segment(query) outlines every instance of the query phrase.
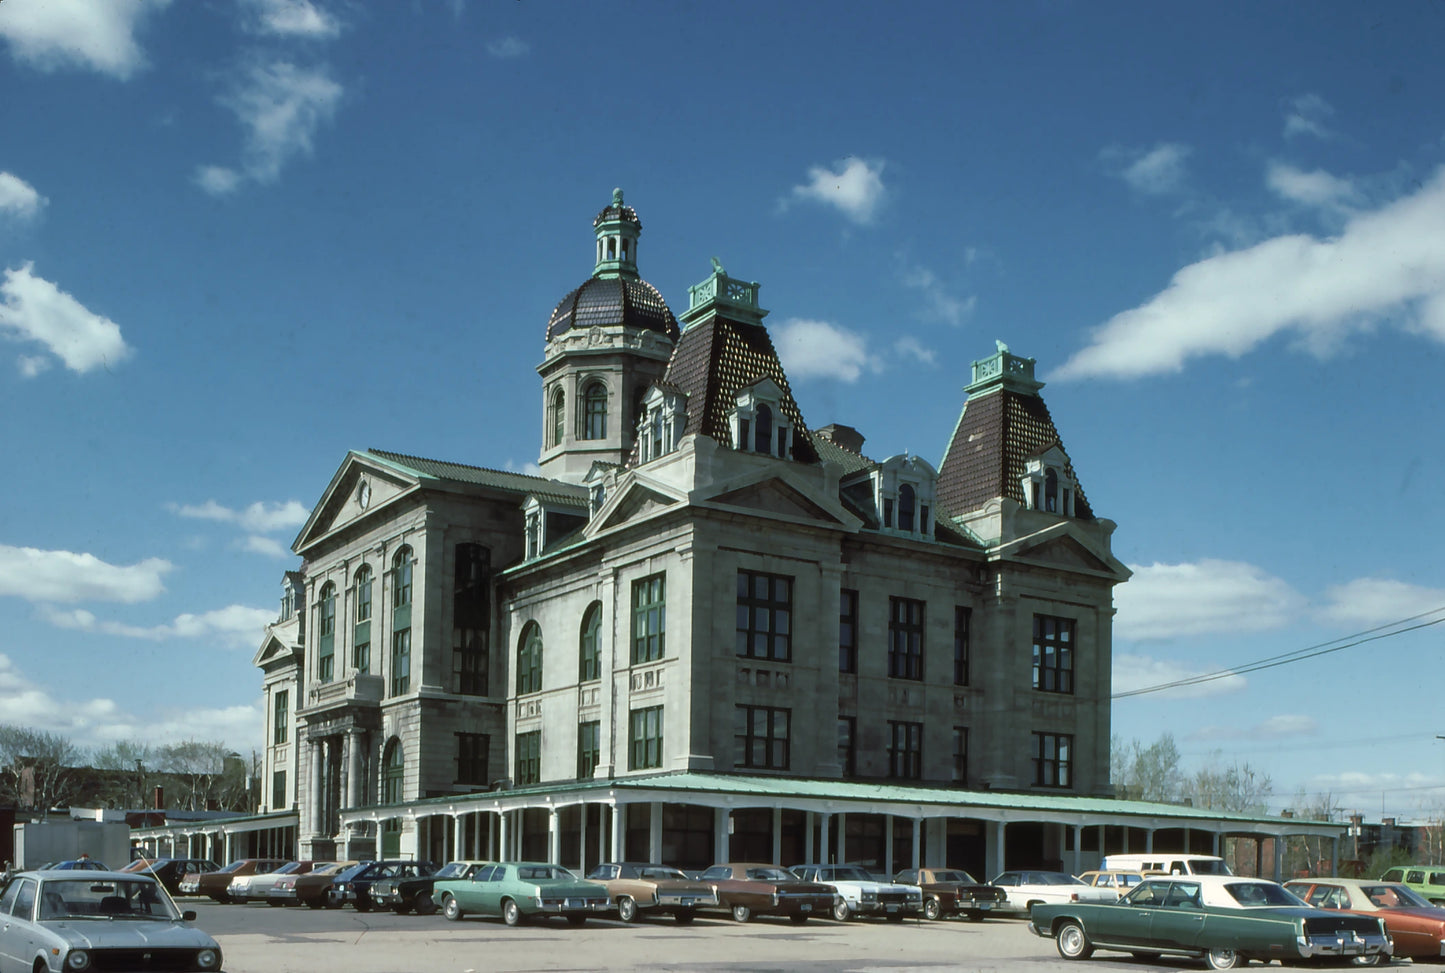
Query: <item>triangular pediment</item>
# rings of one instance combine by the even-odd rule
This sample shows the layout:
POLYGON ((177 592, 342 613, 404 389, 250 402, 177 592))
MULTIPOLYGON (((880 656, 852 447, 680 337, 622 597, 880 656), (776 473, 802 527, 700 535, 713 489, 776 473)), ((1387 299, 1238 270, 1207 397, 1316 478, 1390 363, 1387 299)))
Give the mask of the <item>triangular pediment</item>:
POLYGON ((1049 529, 1005 545, 999 553, 1037 564, 1062 569, 1111 576, 1120 581, 1126 580, 1131 574, 1128 568, 1106 549, 1099 551, 1086 534, 1081 536, 1072 522, 1066 521, 1049 529))
POLYGON ((1071 537, 1062 537, 1019 552, 1031 560, 1047 562, 1061 566, 1099 571, 1109 569, 1105 563, 1075 539, 1071 537))
POLYGON ((290 645, 268 630, 261 646, 253 658, 253 666, 267 670, 299 664, 301 660, 301 647, 290 645))
POLYGON ((352 450, 342 463, 293 544, 293 550, 300 552, 318 539, 361 519, 371 516, 404 494, 411 492, 418 486, 419 480, 387 465, 372 460, 352 450))
POLYGON ((708 499, 710 505, 726 506, 770 514, 791 519, 823 521, 831 525, 838 525, 842 521, 834 512, 824 507, 790 484, 780 479, 770 478, 719 494, 708 499))
POLYGON ((675 506, 682 501, 678 498, 634 480, 619 498, 605 510, 602 517, 589 530, 590 534, 632 521, 648 517, 663 508, 675 506))

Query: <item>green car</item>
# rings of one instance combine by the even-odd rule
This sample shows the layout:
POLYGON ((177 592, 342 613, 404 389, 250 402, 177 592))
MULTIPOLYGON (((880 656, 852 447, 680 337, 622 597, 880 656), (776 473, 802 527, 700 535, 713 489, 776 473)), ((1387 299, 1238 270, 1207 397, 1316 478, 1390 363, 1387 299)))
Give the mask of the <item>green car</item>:
POLYGON ((1419 894, 1434 905, 1445 905, 1445 866, 1410 865, 1391 868, 1382 876, 1381 881, 1402 884, 1419 894))
POLYGON ((1275 882, 1231 876, 1192 875, 1148 878, 1115 902, 1079 902, 1036 904, 1030 912, 1030 930, 1040 936, 1054 939, 1060 956, 1071 960, 1086 959, 1097 948, 1129 952, 1137 958, 1153 961, 1163 954, 1203 957, 1212 969, 1229 970, 1252 960, 1279 960, 1287 966, 1304 962, 1371 964, 1388 960, 1394 947, 1380 918, 1312 908, 1275 882))
POLYGON ((564 916, 572 926, 582 926, 589 915, 607 912, 612 904, 606 886, 578 878, 566 868, 552 864, 532 862, 490 863, 472 871, 469 877, 436 881, 432 894, 448 920, 456 921, 469 914, 502 918, 509 927, 521 924, 536 916, 564 916))

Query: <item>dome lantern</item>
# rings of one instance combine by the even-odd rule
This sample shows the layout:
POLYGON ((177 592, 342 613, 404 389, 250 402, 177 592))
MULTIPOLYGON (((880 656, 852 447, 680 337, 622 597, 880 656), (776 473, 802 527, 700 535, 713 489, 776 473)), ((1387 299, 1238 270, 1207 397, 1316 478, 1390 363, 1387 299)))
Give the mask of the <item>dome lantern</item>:
POLYGON ((593 276, 597 278, 638 278, 636 254, 641 225, 634 209, 624 204, 622 190, 618 188, 613 190, 612 203, 601 211, 593 221, 596 238, 596 261, 593 276))

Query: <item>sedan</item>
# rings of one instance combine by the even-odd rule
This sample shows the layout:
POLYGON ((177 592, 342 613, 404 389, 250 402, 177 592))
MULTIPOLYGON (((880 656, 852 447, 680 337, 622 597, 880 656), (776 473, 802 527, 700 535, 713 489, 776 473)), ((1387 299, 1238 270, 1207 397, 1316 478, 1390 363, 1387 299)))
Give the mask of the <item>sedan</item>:
POLYGON ((812 916, 830 917, 838 896, 830 885, 799 880, 791 871, 776 865, 738 862, 715 864, 702 872, 700 879, 714 888, 721 907, 729 910, 737 922, 748 922, 756 915, 786 915, 793 924, 804 924, 812 916))
POLYGON ((1204 958, 1211 969, 1228 970, 1252 960, 1278 960, 1287 965, 1308 961, 1373 963, 1378 956, 1390 956, 1392 945, 1383 923, 1377 918, 1313 909, 1275 882, 1238 877, 1198 875, 1149 878, 1121 898, 1108 902, 1076 902, 1034 905, 1029 923, 1034 934, 1054 939, 1060 956, 1072 960, 1087 959, 1096 948, 1124 951, 1151 962, 1164 953, 1204 958))
POLYGON ((205 895, 217 902, 224 904, 232 901, 229 892, 231 881, 238 876, 270 872, 285 864, 286 860, 256 859, 241 859, 230 863, 217 871, 189 874, 180 880, 178 889, 181 895, 205 895))
POLYGON ((607 888, 622 922, 632 922, 644 916, 669 912, 678 924, 692 922, 698 908, 712 908, 718 905, 716 893, 710 885, 687 877, 683 872, 670 866, 653 863, 624 863, 600 863, 587 876, 587 880, 599 882, 607 888))
POLYGON ((1348 911, 1380 918, 1394 941, 1393 956, 1438 962, 1445 957, 1445 908, 1434 905, 1406 886, 1369 879, 1331 878, 1300 878, 1285 884, 1285 888, 1316 908, 1348 911))
POLYGON ((1114 901, 1119 897, 1112 889, 1089 886, 1068 873, 1052 871, 1030 871, 1004 872, 992 880, 991 884, 1003 890, 1007 898, 995 908, 997 912, 1027 917, 1034 905, 1044 903, 1063 903, 1077 901, 1114 901))
POLYGON ((611 911, 611 902, 606 887, 598 883, 582 880, 562 866, 535 862, 491 863, 476 870, 469 877, 436 881, 432 896, 439 898, 443 913, 448 920, 456 921, 469 914, 502 918, 508 926, 516 926, 537 917, 562 915, 573 926, 582 926, 589 916, 611 911))
POLYGON ((181 971, 215 971, 221 969, 222 955, 216 940, 190 924, 196 914, 179 912, 167 892, 153 877, 131 873, 87 871, 82 876, 72 871, 35 871, 16 873, 0 889, 0 912, 6 919, 0 926, 0 970, 43 971, 158 969, 181 971))
POLYGON ((932 920, 954 915, 964 915, 971 921, 982 921, 987 914, 1006 905, 1006 893, 993 885, 978 882, 970 873, 961 869, 920 868, 901 871, 894 877, 896 882, 920 886, 924 896, 923 912, 926 918, 932 920))
POLYGON ((880 916, 897 923, 910 916, 916 916, 922 912, 924 899, 922 890, 918 886, 877 880, 859 865, 810 864, 793 866, 789 869, 799 878, 831 886, 838 895, 833 908, 833 918, 841 922, 857 916, 880 916))

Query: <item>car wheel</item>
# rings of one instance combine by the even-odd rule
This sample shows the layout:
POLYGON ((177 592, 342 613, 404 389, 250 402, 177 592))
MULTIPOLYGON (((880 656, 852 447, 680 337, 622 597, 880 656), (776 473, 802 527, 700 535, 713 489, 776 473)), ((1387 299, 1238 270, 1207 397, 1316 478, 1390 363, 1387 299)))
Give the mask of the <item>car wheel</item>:
POLYGON ((846 900, 840 898, 835 904, 832 911, 833 918, 837 921, 842 922, 848 921, 853 914, 846 900))
POLYGON ((750 921, 752 917, 752 910, 747 906, 739 904, 731 907, 732 918, 739 923, 745 923, 750 921))
POLYGON ((452 921, 457 921, 463 916, 463 912, 455 898, 449 894, 443 896, 442 905, 442 909, 445 919, 452 921))
POLYGON ((805 913, 797 913, 789 916, 790 922, 795 925, 801 925, 807 922, 809 918, 809 914, 805 913))
POLYGON ((925 900, 923 910, 924 917, 930 920, 938 920, 942 914, 941 902, 936 898, 929 898, 925 900))
POLYGON ((1388 955, 1381 953, 1376 954, 1356 957, 1352 959, 1353 965, 1360 966, 1375 966, 1384 965, 1390 960, 1388 955))
POLYGON ((516 926, 522 923, 522 914, 520 909, 516 902, 511 899, 506 899, 502 904, 502 917, 505 924, 509 926, 516 926))
POLYGON ((570 914, 565 917, 569 925, 575 927, 585 926, 588 916, 580 914, 570 914))
POLYGON ((638 917, 638 912, 635 900, 632 897, 624 895, 619 897, 616 904, 619 918, 623 922, 628 923, 635 922, 638 917))
POLYGON ((677 924, 684 925, 691 923, 694 919, 696 914, 694 909, 680 909, 673 913, 674 919, 677 924))
POLYGON ((1067 920, 1058 929, 1055 935, 1057 949, 1061 957, 1071 960, 1086 959, 1093 953, 1093 947, 1080 924, 1073 920, 1067 920))
POLYGON ((433 914, 437 911, 437 907, 430 893, 423 891, 419 891, 414 897, 412 901, 412 906, 418 915, 429 915, 433 914))
POLYGON ((1209 949, 1205 954, 1205 959, 1209 967, 1216 970, 1230 970, 1242 965, 1245 961, 1235 950, 1226 948, 1209 949))

